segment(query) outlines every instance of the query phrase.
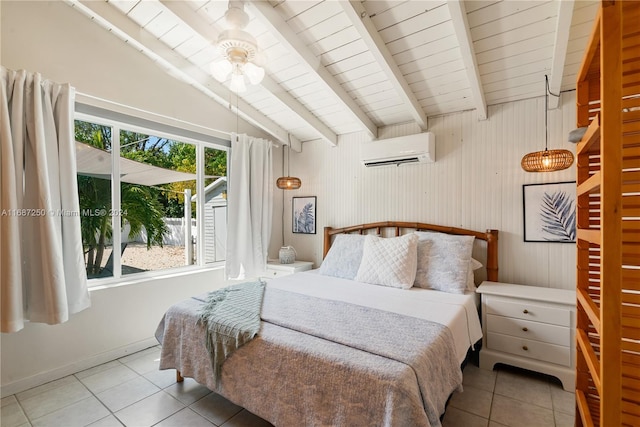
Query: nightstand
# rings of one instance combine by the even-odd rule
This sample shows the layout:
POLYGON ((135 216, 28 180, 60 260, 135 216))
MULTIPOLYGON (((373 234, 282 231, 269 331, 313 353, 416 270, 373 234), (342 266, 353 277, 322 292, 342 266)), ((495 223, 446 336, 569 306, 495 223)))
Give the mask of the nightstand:
POLYGON ((537 287, 485 281, 475 290, 482 295, 482 312, 483 346, 480 352, 480 368, 492 370, 496 363, 503 363, 551 375, 560 379, 565 390, 572 392, 575 388, 575 359, 576 293, 572 290, 537 287))
POLYGON ((314 262, 306 261, 296 261, 290 264, 282 264, 277 260, 275 261, 267 261, 267 268, 265 278, 273 278, 280 277, 304 271, 311 270, 314 262))

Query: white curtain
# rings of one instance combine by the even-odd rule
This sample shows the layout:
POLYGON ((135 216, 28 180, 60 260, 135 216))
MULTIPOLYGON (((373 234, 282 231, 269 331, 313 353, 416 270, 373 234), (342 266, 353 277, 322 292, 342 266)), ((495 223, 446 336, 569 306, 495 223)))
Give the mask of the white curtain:
POLYGON ((42 323, 55 324, 67 321, 70 315, 90 306, 81 236, 76 175, 73 108, 74 88, 45 80, 38 74, 24 71, 14 71, 1 67, 2 84, 0 98, 0 273, 1 302, 0 321, 1 332, 14 332, 23 328, 25 320, 42 323))
POLYGON ((231 139, 231 159, 229 167, 228 214, 227 254, 226 261, 226 277, 233 278, 254 277, 266 270, 266 264, 272 224, 273 191, 272 172, 272 145, 270 141, 233 133, 231 139))

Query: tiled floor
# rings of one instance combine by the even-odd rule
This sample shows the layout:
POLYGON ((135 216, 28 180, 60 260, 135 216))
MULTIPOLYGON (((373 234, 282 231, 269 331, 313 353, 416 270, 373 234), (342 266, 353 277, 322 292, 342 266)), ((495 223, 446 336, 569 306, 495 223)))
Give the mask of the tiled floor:
POLYGON ((450 401, 444 418, 443 427, 500 427, 504 426, 515 427, 574 427, 574 393, 565 392, 557 379, 515 368, 499 366, 497 370, 491 371, 483 370, 472 364, 468 364, 464 369, 463 392, 454 394, 450 401))
MULTIPOLYGON (((159 346, 148 349, 76 374, 2 399, 0 426, 5 427, 67 427, 80 426, 103 427, 142 427, 146 426, 169 427, 268 427, 270 424, 187 378, 183 383, 175 383, 175 370, 158 371, 159 346)), ((444 419, 443 427, 490 427, 511 426, 524 427, 573 426, 574 395, 563 391, 559 384, 544 377, 513 369, 505 369, 489 372, 470 364, 464 369, 464 392, 455 394, 451 400, 444 419)))

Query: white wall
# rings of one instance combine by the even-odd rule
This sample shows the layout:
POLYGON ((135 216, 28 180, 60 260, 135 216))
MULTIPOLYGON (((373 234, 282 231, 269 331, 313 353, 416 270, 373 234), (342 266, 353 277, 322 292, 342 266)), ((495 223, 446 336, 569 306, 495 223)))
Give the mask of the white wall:
POLYGON ((223 269, 176 275, 164 279, 148 280, 122 286, 90 290, 92 307, 75 315, 66 323, 52 326, 43 324, 27 323, 22 331, 0 335, 2 354, 0 359, 1 393, 3 397, 64 376, 157 344, 154 334, 160 320, 166 309, 177 301, 215 289, 223 284, 223 269))
MULTIPOLYGON (((522 184, 575 180, 575 165, 564 171, 538 174, 526 173, 520 168, 520 159, 528 152, 544 149, 544 97, 489 107, 489 120, 478 121, 473 110, 429 119, 429 130, 435 133, 437 161, 433 164, 411 165, 396 167, 366 168, 359 163, 359 146, 367 138, 363 133, 341 137, 337 147, 332 148, 321 142, 305 143, 301 154, 291 154, 291 172, 302 179, 302 189, 285 192, 285 244, 295 246, 299 259, 312 260, 318 267, 322 258, 322 232, 324 226, 338 227, 385 220, 407 220, 482 230, 492 228, 500 230, 499 243, 500 281, 549 287, 571 288, 575 286, 575 248, 573 244, 523 242, 522 184), (317 196, 317 235, 291 234, 291 196, 317 196)), ((574 145, 567 142, 568 131, 575 129, 575 98, 573 93, 562 94, 561 109, 549 111, 550 148, 566 148, 573 151, 574 145)), ((390 127, 380 132, 380 138, 400 136, 419 132, 416 126, 408 124, 390 127)), ((281 219, 274 213, 274 223, 281 219)))

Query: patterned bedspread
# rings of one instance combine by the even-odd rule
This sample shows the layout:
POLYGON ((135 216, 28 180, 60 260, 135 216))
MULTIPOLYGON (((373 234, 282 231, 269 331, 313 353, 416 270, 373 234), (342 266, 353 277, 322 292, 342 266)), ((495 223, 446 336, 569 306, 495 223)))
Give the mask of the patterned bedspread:
POLYGON ((263 301, 261 329, 257 337, 233 353, 222 366, 220 385, 216 386, 212 373, 210 359, 204 344, 202 325, 197 324, 197 312, 204 298, 193 298, 174 305, 166 313, 156 331, 156 337, 162 344, 160 369, 174 368, 277 426, 440 426, 439 416, 444 412, 446 400, 453 391, 461 387, 462 377, 450 331, 446 327, 433 322, 343 302, 328 300, 266 287, 263 301))

